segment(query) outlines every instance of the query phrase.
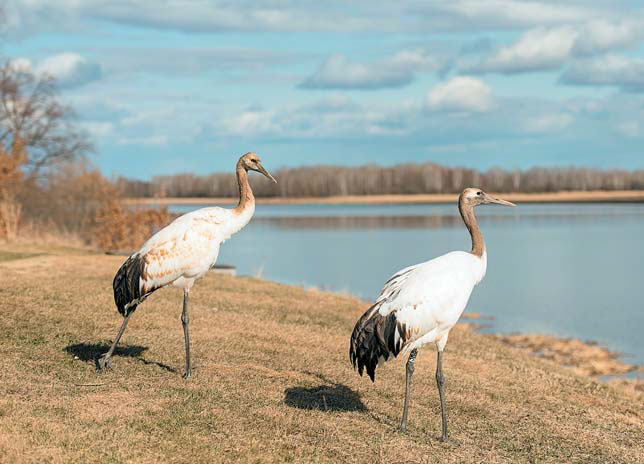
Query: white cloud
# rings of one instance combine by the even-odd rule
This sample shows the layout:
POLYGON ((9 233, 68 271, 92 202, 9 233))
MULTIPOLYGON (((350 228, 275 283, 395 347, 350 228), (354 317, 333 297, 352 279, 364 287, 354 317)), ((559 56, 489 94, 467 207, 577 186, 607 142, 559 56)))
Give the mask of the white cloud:
POLYGON ((121 145, 131 145, 154 146, 167 146, 169 141, 167 135, 148 135, 150 136, 130 137, 121 137, 116 140, 116 144, 121 145))
POLYGON ((346 112, 357 111, 359 107, 351 98, 346 95, 338 94, 332 94, 313 103, 304 105, 301 108, 307 111, 323 113, 334 112, 339 112, 341 111, 346 112))
POLYGON ((252 76, 272 67, 287 65, 302 59, 300 55, 291 52, 267 49, 236 47, 217 47, 213 46, 193 47, 186 47, 182 46, 170 47, 149 46, 140 48, 126 47, 118 47, 102 50, 102 62, 106 70, 111 73, 126 74, 130 76, 134 73, 144 72, 194 76, 195 73, 203 73, 214 71, 230 73, 239 72, 252 76))
POLYGON ((411 49, 409 50, 402 50, 398 52, 389 59, 384 60, 384 64, 394 67, 398 67, 403 69, 431 71, 436 70, 443 65, 442 60, 435 56, 421 49, 411 49))
POLYGON ((141 0, 137 2, 93 0, 28 0, 7 0, 7 28, 12 35, 24 35, 30 33, 30 29, 51 30, 62 28, 74 29, 86 19, 97 19, 122 24, 149 28, 178 30, 188 32, 265 31, 296 31, 300 32, 323 31, 347 31, 383 29, 391 18, 381 16, 368 5, 348 5, 340 0, 320 3, 312 0, 300 0, 273 2, 259 2, 255 0, 239 0, 232 2, 225 0, 199 1, 165 0, 161 9, 155 0, 141 0), (347 7, 356 14, 346 14, 347 7))
POLYGON ((403 50, 388 58, 381 60, 367 63, 363 63, 351 61, 341 54, 337 54, 330 57, 319 67, 317 71, 306 79, 300 84, 300 88, 319 89, 356 89, 367 90, 383 88, 399 87, 409 84, 413 79, 416 72, 424 70, 437 70, 441 64, 440 60, 422 50, 415 50, 403 50))
POLYGON ((559 68, 569 56, 579 34, 573 27, 564 26, 555 28, 539 28, 528 31, 514 44, 502 47, 496 51, 494 55, 485 59, 480 63, 472 68, 473 71, 482 72, 491 72, 512 73, 559 68))
POLYGON ((613 22, 602 20, 593 20, 583 26, 573 48, 573 53, 577 55, 588 55, 606 51, 617 48, 622 48, 631 46, 644 39, 644 25, 643 21, 624 20, 613 22))
MULTIPOLYGON (((87 63, 97 56, 107 80, 61 96, 80 110, 81 125, 89 132, 112 143, 180 146, 181 136, 200 144, 253 137, 272 142, 310 139, 340 143, 350 138, 358 147, 406 136, 411 142, 400 143, 401 151, 411 151, 428 141, 449 147, 455 141, 469 147, 475 140, 527 140, 565 138, 591 128, 601 132, 635 134, 644 129, 635 124, 639 115, 610 105, 589 114, 589 109, 574 110, 562 103, 570 89, 553 87, 545 78, 532 88, 518 85, 535 80, 486 79, 461 71, 432 87, 421 83, 428 75, 446 69, 445 54, 457 54, 464 42, 472 41, 468 54, 459 55, 462 60, 482 60, 490 71, 508 73, 565 67, 565 82, 572 84, 611 85, 630 90, 643 88, 640 59, 607 57, 600 65, 589 59, 607 51, 634 46, 642 39, 637 14, 619 2, 570 2, 509 0, 429 2, 425 1, 317 2, 310 0, 166 1, 163 9, 150 0, 141 0, 134 9, 129 1, 79 0, 7 0, 23 13, 11 27, 29 34, 54 29, 59 40, 47 44, 47 50, 80 52, 62 54, 38 61, 46 35, 16 45, 21 50, 33 49, 30 59, 16 60, 14 65, 30 69, 45 69, 71 86, 93 79, 87 63), (302 86, 343 90, 342 94, 311 102, 311 92, 292 92, 304 64, 321 53, 345 52, 315 63, 302 86), (148 38, 136 48, 104 38, 120 31, 148 38), (344 90, 397 88, 416 80, 422 81, 402 91, 380 93, 369 99, 344 90), (195 36, 181 33, 181 46, 173 46, 166 30, 214 33, 195 36), (244 31, 246 39, 234 47, 220 32, 244 31), (76 49, 54 49, 80 37, 87 40, 76 49), (511 86, 507 94, 521 94, 526 97, 503 98, 502 84, 511 86), (268 79, 270 72, 283 79, 278 86, 268 79), (392 101, 394 97, 415 99, 407 104, 392 101), (551 102, 542 99, 549 88, 553 93, 551 102), (94 109, 109 100, 114 108, 94 109), (266 30, 281 32, 279 37, 265 34, 266 30), (284 40, 300 41, 284 47, 284 40), (596 11, 613 11, 605 16, 596 11)), ((641 102, 640 95, 621 95, 641 102)))
POLYGON ((300 105, 289 105, 268 110, 258 108, 250 109, 224 117, 204 127, 204 134, 212 133, 219 137, 227 136, 240 137, 274 137, 295 139, 299 138, 338 137, 348 137, 361 139, 368 135, 400 135, 408 133, 414 125, 414 121, 420 113, 421 105, 411 102, 404 102, 394 106, 362 105, 344 96, 335 95, 324 98, 312 103, 300 105))
POLYGON ((500 26, 505 25, 516 25, 555 24, 561 23, 576 22, 592 16, 595 12, 593 8, 586 6, 576 6, 559 3, 549 3, 541 1, 497 0, 455 0, 447 2, 441 2, 437 5, 432 5, 428 9, 436 8, 474 22, 500 26))
POLYGON ((272 119, 276 116, 273 112, 261 110, 250 110, 245 111, 240 114, 224 118, 219 129, 220 133, 228 135, 253 136, 281 131, 281 128, 272 119))
POLYGON ((413 1, 393 2, 389 0, 374 0, 367 2, 296 0, 263 1, 251 0, 211 0, 207 1, 165 0, 161 9, 157 0, 125 1, 85 0, 5 0, 7 13, 6 27, 12 35, 25 35, 40 31, 78 30, 89 20, 95 19, 139 27, 178 30, 186 32, 266 31, 297 32, 415 32, 455 30, 470 30, 474 28, 513 28, 574 23, 615 15, 619 10, 638 11, 637 5, 623 2, 618 6, 587 2, 570 2, 510 0, 487 0, 413 1))
POLYGON ((310 76, 300 84, 300 88, 319 89, 373 89, 387 87, 399 87, 408 84, 413 77, 408 71, 396 69, 384 69, 366 64, 350 61, 344 56, 339 53, 328 58, 318 69, 314 74, 310 76))
POLYGON ((644 59, 613 55, 608 55, 591 59, 578 61, 565 70, 561 77, 560 81, 567 84, 576 85, 607 86, 616 86, 629 91, 644 91, 644 59))
POLYGON ((524 130, 531 133, 548 133, 561 131, 569 126, 573 122, 573 118, 571 115, 564 113, 556 113, 554 114, 547 114, 527 119, 523 124, 524 130))
POLYGON ((69 52, 55 55, 47 58, 38 63, 34 69, 36 73, 43 73, 48 74, 54 77, 59 87, 77 87, 98 79, 101 77, 101 69, 99 64, 90 61, 78 54, 69 52))
POLYGON ((18 72, 23 73, 33 73, 33 64, 31 60, 27 58, 15 58, 10 61, 10 65, 12 69, 18 72))
MULTIPOLYGON (((394 140, 398 137, 408 139, 407 150, 416 142, 446 147, 443 152, 457 151, 453 144, 468 146, 473 144, 503 140, 515 140, 514 144, 538 140, 560 140, 573 134, 579 136, 588 132, 600 134, 616 130, 614 126, 606 126, 606 115, 617 115, 621 121, 636 120, 637 114, 631 110, 638 105, 626 98, 557 100, 510 98, 495 98, 492 91, 483 81, 467 76, 460 76, 432 87, 425 101, 411 101, 379 105, 372 101, 360 103, 345 97, 334 96, 302 105, 295 104, 249 109, 239 112, 230 112, 205 125, 200 137, 216 140, 257 138, 268 143, 278 140, 302 141, 319 139, 335 142, 351 139, 360 144, 373 143, 377 140, 394 140)), ((632 127, 624 126, 623 130, 635 133, 632 127)))
POLYGON ((21 57, 11 60, 11 66, 15 69, 24 72, 33 73, 37 75, 47 75, 55 78, 58 88, 67 88, 78 87, 95 80, 101 78, 101 69, 99 65, 88 60, 76 53, 71 53, 67 52, 51 56, 35 63, 31 59, 21 57))
POLYGON ((87 121, 80 123, 80 126, 92 136, 97 137, 103 137, 113 132, 114 126, 113 122, 99 121, 87 121))
POLYGON ((176 108, 174 105, 165 105, 167 106, 160 107, 156 106, 152 108, 143 110, 139 110, 132 112, 125 116, 120 120, 120 124, 125 127, 134 126, 139 126, 153 127, 162 126, 165 121, 177 120, 178 116, 176 108))
POLYGON ((452 78, 448 81, 437 85, 429 92, 427 99, 427 106, 433 110, 486 112, 493 108, 495 102, 491 89, 482 80, 467 76, 457 76, 452 78))
POLYGON ((517 41, 511 44, 500 46, 493 53, 476 64, 463 67, 467 72, 497 72, 506 74, 558 69, 573 57, 593 55, 615 49, 624 48, 635 45, 644 38, 644 23, 640 21, 625 20, 614 22, 603 20, 594 20, 587 23, 573 26, 569 25, 548 28, 540 27, 526 31, 517 41))
POLYGON ((643 129, 642 124, 638 121, 625 121, 616 125, 615 129, 616 129, 619 134, 628 137, 633 138, 641 136, 643 131, 641 130, 643 129))

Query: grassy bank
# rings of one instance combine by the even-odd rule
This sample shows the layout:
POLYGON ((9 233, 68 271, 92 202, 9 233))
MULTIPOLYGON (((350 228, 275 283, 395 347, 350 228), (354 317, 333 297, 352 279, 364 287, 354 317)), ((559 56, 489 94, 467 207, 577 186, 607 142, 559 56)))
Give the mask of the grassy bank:
POLYGON ((0 321, 0 462, 326 462, 330 463, 457 462, 641 462, 644 458, 644 403, 642 395, 598 382, 511 347, 496 338, 456 328, 451 335, 444 366, 452 443, 439 443, 440 426, 439 405, 434 379, 435 351, 429 346, 420 352, 415 373, 408 434, 398 433, 404 386, 404 362, 400 359, 385 364, 378 372, 376 383, 358 377, 348 363, 348 339, 355 319, 365 310, 365 304, 351 297, 307 290, 254 279, 212 275, 197 284, 191 295, 191 332, 195 376, 188 382, 181 377, 184 362, 180 291, 161 289, 135 312, 109 373, 97 374, 94 359, 106 350, 121 321, 112 303, 111 280, 123 258, 67 249, 13 248, 0 247, 0 298, 2 309, 0 321))
MULTIPOLYGON (((378 195, 284 198, 279 197, 269 198, 258 198, 258 203, 265 204, 430 204, 453 203, 457 201, 458 195, 454 194, 422 194, 420 195, 378 195)), ((532 193, 510 193, 502 194, 503 198, 513 202, 528 203, 591 203, 622 202, 637 203, 644 202, 644 191, 566 191, 562 192, 532 193)), ((189 198, 168 198, 132 198, 126 199, 127 203, 135 205, 152 204, 228 204, 237 202, 237 198, 205 198, 201 197, 189 198)))

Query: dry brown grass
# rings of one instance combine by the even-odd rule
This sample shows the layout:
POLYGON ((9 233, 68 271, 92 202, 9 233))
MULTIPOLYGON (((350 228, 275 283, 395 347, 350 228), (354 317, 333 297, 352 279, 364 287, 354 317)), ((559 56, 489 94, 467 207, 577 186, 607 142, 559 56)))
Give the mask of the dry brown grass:
POLYGON ((90 250, 94 249, 87 241, 80 237, 78 233, 62 230, 55 226, 47 227, 42 223, 35 223, 31 221, 23 221, 20 227, 18 235, 12 240, 5 245, 15 247, 29 247, 36 243, 42 246, 50 246, 66 248, 83 249, 90 250))
POLYGON ((354 373, 348 362, 348 340, 353 324, 366 305, 351 297, 301 289, 254 279, 212 275, 197 284, 191 295, 191 331, 195 371, 191 382, 180 377, 184 362, 180 291, 161 289, 135 312, 109 373, 96 373, 94 358, 106 350, 121 321, 112 303, 111 280, 123 258, 55 248, 24 248, 17 251, 41 255, 0 260, 2 315, 0 322, 0 462, 264 462, 329 463, 532 462, 635 463, 644 461, 644 394, 604 384, 507 345, 494 337, 455 329, 451 335, 444 366, 452 443, 439 443, 440 426, 439 405, 434 379, 435 353, 430 347, 420 351, 414 380, 409 432, 398 433, 404 386, 404 360, 394 360, 379 369, 375 385, 354 373))
MULTIPOLYGON (((318 197, 278 197, 258 198, 257 202, 263 204, 409 204, 456 203, 458 194, 400 194, 398 195, 366 195, 318 197)), ((634 190, 630 191, 570 191, 535 193, 501 193, 502 198, 515 202, 524 203, 613 202, 644 202, 644 191, 634 190)), ((237 202, 237 198, 206 198, 202 197, 186 198, 164 197, 166 198, 129 198, 124 200, 129 204, 137 205, 146 204, 228 204, 237 202)))

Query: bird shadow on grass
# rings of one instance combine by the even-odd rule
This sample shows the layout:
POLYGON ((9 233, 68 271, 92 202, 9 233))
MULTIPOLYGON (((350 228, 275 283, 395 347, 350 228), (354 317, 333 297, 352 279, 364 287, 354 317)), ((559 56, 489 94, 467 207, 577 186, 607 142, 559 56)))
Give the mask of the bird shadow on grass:
MULTIPOLYGON (((69 345, 64 348, 66 352, 86 362, 91 361, 96 362, 98 358, 109 350, 110 346, 109 344, 99 343, 79 343, 77 344, 69 345)), ((138 358, 142 353, 148 349, 147 347, 135 345, 123 345, 117 347, 114 352, 114 356, 121 356, 138 358)))
MULTIPOLYGON (((110 345, 102 343, 80 343, 78 344, 69 345, 64 348, 66 352, 85 362, 92 362, 98 370, 100 368, 98 362, 99 358, 109 350, 110 345)), ((136 345, 120 345, 114 350, 113 357, 127 357, 136 358, 146 365, 155 365, 164 370, 175 373, 177 370, 165 364, 154 361, 147 360, 141 356, 148 348, 144 346, 136 345)))
MULTIPOLYGON (((80 343, 78 344, 68 345, 63 349, 68 353, 85 362, 93 362, 98 370, 99 368, 98 359, 109 350, 110 346, 109 344, 97 343, 80 343)), ((117 346, 114 352, 114 356, 119 356, 137 358, 149 348, 142 346, 134 345, 117 346)))
MULTIPOLYGON (((146 365, 154 365, 169 372, 176 373, 178 372, 178 370, 172 367, 160 362, 147 360, 144 358, 140 358, 140 361, 144 363, 146 365)), ((194 367, 193 369, 193 373, 195 371, 194 367)))
POLYGON ((361 400, 359 394, 343 384, 327 384, 309 388, 303 387, 292 387, 285 390, 284 403, 289 406, 301 409, 311 410, 334 411, 364 411, 368 410, 361 400))

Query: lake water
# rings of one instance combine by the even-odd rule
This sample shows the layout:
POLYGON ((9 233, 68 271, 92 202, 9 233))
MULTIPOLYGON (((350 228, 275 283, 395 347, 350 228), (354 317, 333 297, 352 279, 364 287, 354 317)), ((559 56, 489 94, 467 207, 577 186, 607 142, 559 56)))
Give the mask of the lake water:
MULTIPOLYGON (((525 204, 515 208, 487 205, 475 209, 489 250, 486 278, 475 288, 466 311, 494 317, 487 330, 502 333, 539 333, 592 340, 626 354, 625 361, 644 364, 644 305, 642 294, 644 287, 644 204, 525 204)), ((384 282, 398 270, 454 250, 470 250, 470 239, 455 205, 260 205, 251 223, 222 246, 218 263, 235 265, 239 273, 287 283, 350 293, 370 301, 378 294, 384 282)), ((171 205, 170 211, 184 213, 204 205, 171 205)))

